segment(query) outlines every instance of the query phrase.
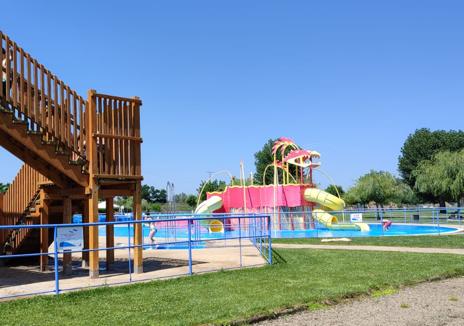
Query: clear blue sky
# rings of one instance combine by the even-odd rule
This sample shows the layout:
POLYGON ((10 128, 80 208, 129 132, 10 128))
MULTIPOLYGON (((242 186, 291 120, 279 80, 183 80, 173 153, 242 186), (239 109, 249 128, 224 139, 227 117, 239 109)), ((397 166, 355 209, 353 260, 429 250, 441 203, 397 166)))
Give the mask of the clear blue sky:
MULTIPOLYGON (((177 191, 192 192, 209 171, 228 169, 238 176, 240 159, 244 161, 247 172, 253 169, 253 155, 267 139, 282 136, 290 137, 303 146, 320 151, 324 170, 346 188, 359 176, 372 168, 397 172, 397 160, 401 146, 408 134, 421 127, 436 129, 462 129, 464 118, 464 1, 393 1, 308 1, 200 1, 2 1, 0 28, 46 66, 83 95, 92 87, 101 92, 124 96, 142 97, 143 169, 146 183, 163 188, 168 180, 175 183, 177 191)), ((0 149, 1 165, 0 182, 10 182, 22 163, 0 149)))

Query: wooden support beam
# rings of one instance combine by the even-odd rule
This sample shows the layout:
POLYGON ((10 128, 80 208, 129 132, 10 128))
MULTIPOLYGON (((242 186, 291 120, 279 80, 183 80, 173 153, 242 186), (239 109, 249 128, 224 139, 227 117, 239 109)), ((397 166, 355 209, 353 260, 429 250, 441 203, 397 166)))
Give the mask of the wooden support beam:
MULTIPOLYGON (((28 150, 20 152, 24 155, 34 152, 35 155, 60 172, 78 184, 84 187, 88 185, 88 177, 81 172, 79 167, 75 166, 70 166, 68 160, 56 154, 53 149, 42 144, 40 139, 26 134, 24 130, 17 126, 13 127, 6 123, 5 123, 5 116, 3 113, 0 117, 0 130, 2 134, 2 137, 5 141, 2 141, 2 146, 4 147, 20 159, 25 161, 38 170, 33 161, 28 162, 22 157, 18 156, 19 148, 18 146, 12 146, 7 143, 13 139, 20 143, 22 148, 26 148, 28 150)), ((51 176, 45 175, 55 182, 59 183, 59 180, 53 180, 51 176)))
POLYGON ((61 187, 68 187, 71 182, 72 181, 63 175, 56 169, 41 158, 25 147, 13 140, 12 140, 10 136, 0 130, 0 146, 4 147, 8 151, 15 156, 24 162, 34 167, 34 169, 54 182, 61 187))
MULTIPOLYGON (((65 198, 63 201, 63 224, 70 224, 72 219, 72 200, 69 198, 65 198)), ((72 273, 72 257, 70 252, 66 252, 68 253, 63 253, 63 274, 67 275, 71 275, 72 273)))
MULTIPOLYGON (((88 201, 89 209, 89 222, 92 223, 98 222, 98 210, 99 186, 95 181, 94 175, 98 172, 97 141, 92 137, 92 133, 96 131, 97 123, 95 90, 89 90, 88 94, 87 111, 87 158, 89 162, 89 186, 86 191, 89 195, 88 201)), ((89 254, 89 274, 90 278, 99 278, 99 254, 98 250, 99 246, 98 226, 91 226, 89 229, 89 249, 92 250, 89 254)))
MULTIPOLYGON (((46 189, 46 199, 53 200, 61 200, 65 197, 69 197, 73 200, 82 200, 88 198, 84 187, 64 188, 56 188, 50 189, 46 189)), ((106 189, 101 187, 99 191, 99 195, 100 199, 112 198, 118 196, 132 196, 134 189, 133 183, 126 183, 122 185, 117 185, 111 186, 106 189)))
MULTIPOLYGON (((141 193, 141 182, 137 182, 135 188, 133 200, 133 204, 134 220, 142 220, 141 193)), ((136 247, 138 248, 134 248, 134 273, 143 273, 143 251, 141 247, 136 247)), ((141 246, 143 243, 142 224, 135 224, 134 231, 134 246, 141 246)))
MULTIPOLYGON (((106 221, 109 222, 113 222, 114 220, 114 199, 112 198, 107 198, 106 201, 106 221)), ((114 247, 114 225, 107 225, 106 228, 106 248, 110 248, 114 247)), ((110 267, 110 265, 114 263, 114 249, 108 249, 106 252, 106 263, 107 271, 110 267)))
MULTIPOLYGON (((98 226, 89 226, 89 249, 93 251, 89 251, 89 274, 90 278, 99 278, 99 253, 97 249, 99 248, 99 237, 98 226)), ((95 183, 92 188, 91 194, 88 200, 89 210, 89 223, 94 223, 98 222, 98 187, 95 183)))
MULTIPOLYGON (((49 241, 49 229, 41 228, 40 231, 40 253, 48 253, 49 241)), ((44 200, 42 204, 40 219, 40 223, 41 225, 45 224, 49 224, 49 202, 44 200)), ((48 255, 44 255, 40 257, 40 271, 48 271, 48 255)))

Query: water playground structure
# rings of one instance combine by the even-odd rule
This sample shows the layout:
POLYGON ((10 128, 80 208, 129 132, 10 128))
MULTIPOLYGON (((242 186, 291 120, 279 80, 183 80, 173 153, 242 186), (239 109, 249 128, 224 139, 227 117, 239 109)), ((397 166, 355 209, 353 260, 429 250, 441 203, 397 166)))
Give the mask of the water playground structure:
MULTIPOLYGON (((314 229, 318 225, 330 230, 344 230, 366 232, 370 229, 367 223, 348 223, 340 222, 334 212, 343 211, 346 203, 340 197, 316 188, 313 182, 313 173, 316 169, 328 177, 319 169, 321 164, 319 160, 321 155, 315 151, 303 149, 291 139, 282 137, 275 142, 272 148, 273 162, 266 167, 263 176, 262 185, 247 185, 241 176, 241 186, 229 186, 222 192, 207 193, 207 199, 198 205, 195 213, 199 214, 218 213, 264 213, 272 215, 272 226, 274 230, 295 230, 314 229), (272 175, 272 184, 266 184, 267 176, 272 175)), ((204 226, 208 228, 210 232, 224 232, 225 228, 224 224, 220 219, 205 221, 204 226)), ((234 219, 225 219, 225 225, 234 229, 234 219)))

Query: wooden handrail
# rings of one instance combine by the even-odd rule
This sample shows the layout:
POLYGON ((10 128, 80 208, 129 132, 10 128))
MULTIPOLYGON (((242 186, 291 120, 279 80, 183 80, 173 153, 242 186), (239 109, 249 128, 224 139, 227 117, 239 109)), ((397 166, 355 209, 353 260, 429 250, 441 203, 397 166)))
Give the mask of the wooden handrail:
POLYGON ((1 76, 6 76, 5 87, 0 87, 0 99, 12 106, 16 118, 28 122, 31 130, 46 133, 45 138, 52 138, 65 145, 68 149, 81 157, 85 159, 85 119, 86 101, 55 75, 48 70, 29 54, 20 47, 6 35, 0 31, 0 61, 2 65, 1 76), (5 64, 2 63, 5 58, 5 64))
MULTIPOLYGON (((21 168, 7 191, 3 197, 3 206, 0 224, 7 225, 16 225, 19 223, 31 224, 31 221, 22 221, 29 207, 34 203, 32 202, 40 189, 39 190, 39 185, 50 181, 45 177, 25 163, 21 168)), ((0 245, 3 245, 3 241, 6 241, 8 237, 6 233, 12 234, 11 233, 16 232, 13 243, 8 244, 13 248, 17 248, 27 235, 30 229, 20 229, 16 230, 9 230, 3 234, 3 240, 0 245)))
POLYGON ((14 115, 15 119, 26 122, 28 130, 41 133, 45 142, 50 143, 58 143, 61 152, 63 148, 68 152, 73 153, 73 161, 83 159, 85 163, 85 170, 91 175, 113 176, 119 180, 123 178, 141 177, 141 159, 140 108, 142 102, 138 97, 128 98, 104 94, 100 94, 95 91, 89 92, 87 102, 72 89, 20 47, 6 35, 0 31, 0 61, 2 65, 1 74, 6 76, 5 87, 0 87, 0 99, 14 115))

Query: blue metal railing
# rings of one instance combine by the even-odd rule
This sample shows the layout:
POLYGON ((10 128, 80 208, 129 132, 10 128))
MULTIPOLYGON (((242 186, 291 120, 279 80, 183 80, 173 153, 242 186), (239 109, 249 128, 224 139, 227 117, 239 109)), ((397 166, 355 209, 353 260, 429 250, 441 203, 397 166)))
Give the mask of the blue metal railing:
MULTIPOLYGON (((11 229, 53 229, 53 251, 19 254, 12 254, 0 255, 0 262, 19 258, 49 256, 53 258, 54 288, 46 291, 41 291, 8 295, 4 296, 0 295, 0 299, 51 293, 59 294, 65 291, 73 290, 78 288, 60 288, 60 256, 65 253, 87 253, 93 251, 123 250, 127 249, 128 282, 111 283, 118 284, 135 282, 132 276, 133 272, 132 257, 131 251, 137 248, 148 249, 164 246, 174 245, 176 249, 184 249, 181 245, 187 247, 188 259, 188 275, 193 275, 193 249, 197 248, 198 244, 214 241, 238 240, 239 245, 240 267, 242 267, 242 248, 244 240, 250 240, 268 263, 272 265, 272 245, 270 228, 271 220, 269 215, 259 214, 212 214, 194 215, 194 217, 184 217, 178 218, 179 215, 165 214, 159 214, 156 219, 106 222, 61 224, 31 225, 1 225, 0 230, 11 229), (59 249, 57 238, 59 228, 76 227, 88 228, 93 227, 104 228, 111 225, 120 232, 124 230, 122 234, 115 234, 115 237, 126 237, 128 242, 115 246, 92 249, 84 249, 65 251, 59 249), (144 236, 142 244, 137 245, 132 241, 135 224, 153 223, 160 229, 166 230, 165 235, 171 234, 174 227, 175 238, 165 237, 164 241, 160 241, 163 237, 156 237, 156 244, 146 243, 144 236), (207 232, 206 228, 200 226, 201 222, 218 219, 224 221, 232 219, 239 228, 233 232, 218 233, 213 235, 207 232), (267 244, 263 250, 263 242, 267 244), (253 228, 260 228, 258 231, 253 228)), ((231 226, 226 224, 226 228, 231 226)))

